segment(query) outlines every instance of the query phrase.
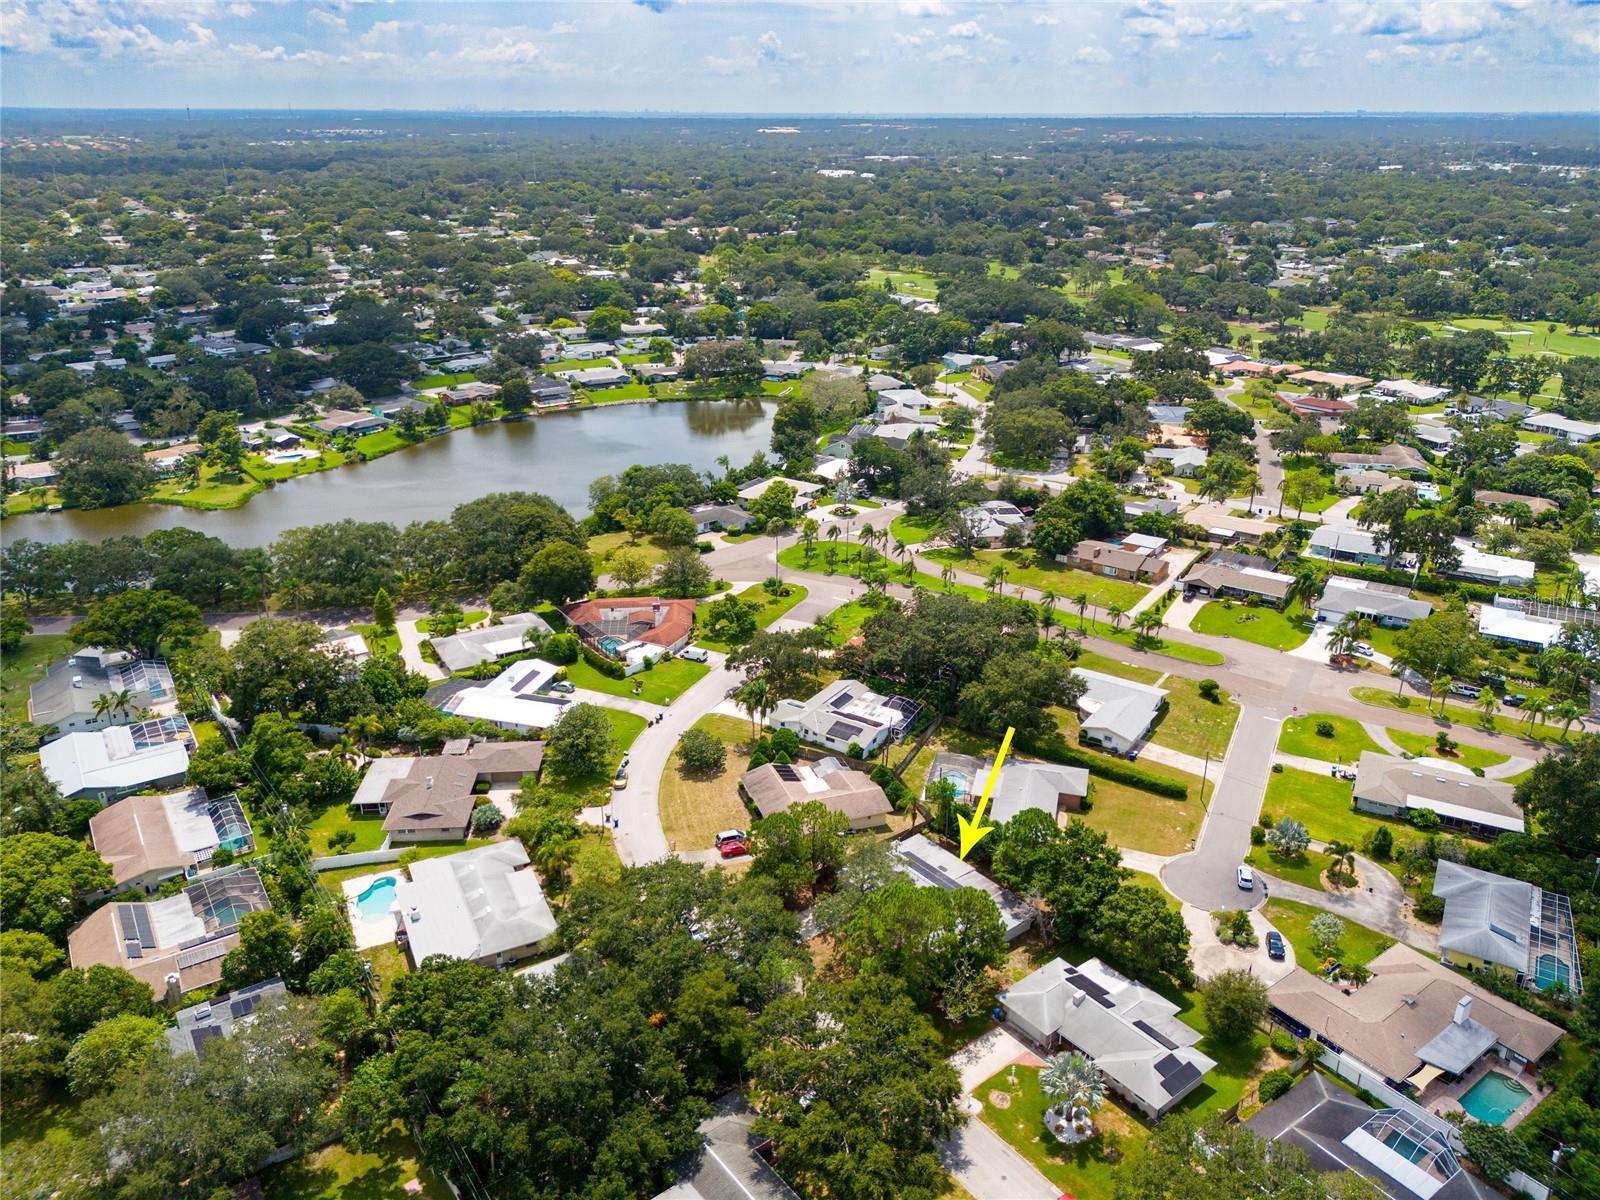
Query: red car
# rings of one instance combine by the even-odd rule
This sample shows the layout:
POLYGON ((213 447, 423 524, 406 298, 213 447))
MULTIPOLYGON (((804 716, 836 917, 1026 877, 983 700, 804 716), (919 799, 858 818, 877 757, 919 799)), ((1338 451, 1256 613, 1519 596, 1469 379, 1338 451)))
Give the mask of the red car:
POLYGON ((719 853, 724 860, 742 856, 748 854, 748 846, 743 840, 733 839, 722 842, 718 847, 719 853))

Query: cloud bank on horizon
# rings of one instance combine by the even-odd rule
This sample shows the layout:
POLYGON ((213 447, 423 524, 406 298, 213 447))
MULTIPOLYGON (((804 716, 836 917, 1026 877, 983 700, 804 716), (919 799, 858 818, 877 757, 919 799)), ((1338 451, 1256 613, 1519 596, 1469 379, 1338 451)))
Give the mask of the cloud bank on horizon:
POLYGON ((1052 113, 1594 110, 1600 88, 1600 0, 836 0, 584 0, 574 3, 455 0, 0 0, 0 59, 6 105, 84 107, 252 107, 724 112, 1052 113))

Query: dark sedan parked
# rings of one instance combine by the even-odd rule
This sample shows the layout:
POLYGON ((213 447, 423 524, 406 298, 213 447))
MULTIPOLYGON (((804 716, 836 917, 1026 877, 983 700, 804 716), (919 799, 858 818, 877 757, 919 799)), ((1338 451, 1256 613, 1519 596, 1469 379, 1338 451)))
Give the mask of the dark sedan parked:
POLYGON ((1283 961, 1286 956, 1285 942, 1280 933, 1276 931, 1269 931, 1266 936, 1266 946, 1269 958, 1275 961, 1283 961))

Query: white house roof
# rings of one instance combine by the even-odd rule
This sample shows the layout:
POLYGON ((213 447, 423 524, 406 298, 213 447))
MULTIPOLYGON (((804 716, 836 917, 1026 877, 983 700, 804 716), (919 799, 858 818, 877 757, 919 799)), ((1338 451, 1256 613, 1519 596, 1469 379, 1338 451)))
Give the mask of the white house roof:
POLYGON ((1442 950, 1452 950, 1523 972, 1529 969, 1531 931, 1542 900, 1540 890, 1530 883, 1504 877, 1441 859, 1438 863, 1432 892, 1446 902, 1438 940, 1442 950))
POLYGON ((1088 769, 1011 759, 1004 764, 991 801, 990 820, 998 823, 1008 821, 1026 810, 1037 809, 1055 818, 1062 795, 1086 796, 1088 792, 1088 769))
MULTIPOLYGON (((137 736, 138 727, 114 726, 97 731, 73 733, 40 747, 40 764, 45 774, 66 797, 97 790, 135 791, 149 783, 185 774, 189 764, 188 744, 183 740, 168 740, 151 743, 137 736)), ((182 728, 187 733, 187 721, 182 728)))
POLYGON ((980 872, 970 864, 936 845, 919 833, 892 844, 892 850, 900 860, 899 868, 921 885, 951 890, 962 887, 978 888, 988 894, 996 903, 1008 942, 1017 938, 1031 926, 1034 915, 1025 902, 980 872))
POLYGON ((1486 604, 1481 607, 1479 615, 1479 631, 1486 636, 1547 648, 1561 636, 1564 627, 1559 623, 1527 614, 1517 610, 1486 604))
POLYGON ((529 611, 505 616, 500 623, 446 637, 432 638, 432 645, 440 661, 448 671, 456 672, 527 649, 524 635, 530 631, 540 636, 550 633, 550 626, 541 618, 529 611))
POLYGON ((1168 694, 1166 690, 1090 670, 1078 669, 1073 672, 1087 683, 1087 689, 1078 702, 1083 730, 1088 733, 1107 732, 1127 742, 1136 742, 1145 735, 1168 694))
POLYGON ((1385 544, 1374 533, 1351 526, 1331 524, 1321 524, 1314 530, 1308 542, 1308 549, 1318 549, 1347 554, 1359 554, 1380 557, 1385 554, 1385 544))
POLYGON ((1535 565, 1532 561, 1483 552, 1461 538, 1454 543, 1459 556, 1459 565, 1454 573, 1466 577, 1501 582, 1531 582, 1535 573, 1535 565))
POLYGON ((558 668, 541 660, 525 660, 511 665, 488 683, 463 689, 449 696, 441 706, 441 711, 471 720, 477 719, 527 729, 543 729, 554 723, 565 712, 568 702, 564 697, 545 694, 544 690, 554 679, 558 668))
POLYGON ((414 961, 421 963, 433 953, 474 960, 538 943, 556 932, 556 923, 522 844, 513 839, 446 856, 419 860, 409 867, 410 880, 401 880, 396 886, 396 907, 404 922, 414 961))

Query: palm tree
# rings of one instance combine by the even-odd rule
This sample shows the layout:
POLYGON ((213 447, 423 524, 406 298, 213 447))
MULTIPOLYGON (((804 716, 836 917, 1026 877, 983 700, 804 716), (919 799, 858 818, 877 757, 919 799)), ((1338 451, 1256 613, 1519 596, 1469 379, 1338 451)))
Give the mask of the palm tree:
POLYGON ((1108 606, 1108 618, 1115 629, 1120 629, 1120 624, 1126 613, 1124 608, 1119 605, 1115 604, 1108 606))
POLYGON ((1537 698, 1532 698, 1525 702, 1522 713, 1528 718, 1528 730, 1531 736, 1536 721, 1542 719, 1548 713, 1550 706, 1547 701, 1537 698))
POLYGON ((1348 878, 1354 878, 1355 854, 1354 847, 1341 841, 1335 841, 1328 845, 1327 852, 1333 860, 1336 874, 1341 874, 1348 878))
POLYGON ((1042 600, 1039 606, 1038 620, 1044 637, 1048 641, 1052 627, 1056 624, 1056 613, 1050 603, 1042 600))
POLYGON ((1085 617, 1085 610, 1090 607, 1090 599, 1087 591, 1081 591, 1073 597, 1072 602, 1076 607, 1080 617, 1080 632, 1086 632, 1085 617))
POLYGON ((1052 614, 1048 624, 1042 618, 1041 622, 1047 631, 1054 622, 1054 609, 1060 598, 1053 590, 1046 589, 1040 592, 1039 603, 1046 612, 1052 614))
POLYGON ((1157 639, 1159 632, 1164 626, 1164 614, 1152 608, 1143 611, 1134 618, 1132 625, 1141 637, 1153 641, 1157 639))
POLYGON ((909 545, 899 537, 893 537, 893 553, 904 568, 908 566, 911 555, 909 545))
POLYGON ((997 564, 987 575, 985 586, 991 593, 999 591, 1003 594, 1003 587, 1009 572, 1003 564, 997 564))
POLYGON ((1454 682, 1453 678, 1446 672, 1433 681, 1433 690, 1439 697, 1439 716, 1443 716, 1445 711, 1446 699, 1449 693, 1449 689, 1454 682))
POLYGON ((115 706, 110 694, 101 694, 95 697, 93 705, 94 716, 98 719, 107 716, 115 706))
POLYGON ((800 529, 800 540, 804 549, 804 560, 808 565, 811 560, 814 545, 820 526, 815 518, 806 518, 802 523, 800 529))
POLYGON ((1551 715, 1554 718, 1563 720, 1561 739, 1565 741, 1571 726, 1575 721, 1580 721, 1587 709, 1575 701, 1569 699, 1558 704, 1551 715))
POLYGON ((756 719, 758 715, 764 720, 765 715, 773 706, 770 684, 763 676, 756 676, 745 683, 735 695, 735 701, 751 716, 753 737, 757 732, 756 719))
POLYGON ((947 591, 953 589, 953 582, 956 572, 951 564, 946 563, 941 567, 940 576, 941 583, 945 585, 947 591))
POLYGON ((292 613, 296 613, 302 610, 309 595, 309 588, 298 579, 292 578, 283 584, 280 590, 280 596, 286 608, 292 613))
POLYGON ((1103 1074, 1093 1061, 1080 1053, 1073 1052, 1060 1054, 1048 1060, 1040 1073, 1039 1082, 1042 1091, 1066 1104, 1075 1116, 1081 1111, 1085 1116, 1102 1105, 1106 1094, 1106 1084, 1103 1074))
POLYGON ((132 693, 130 689, 123 689, 109 694, 111 712, 127 716, 131 705, 132 693))
POLYGON ((1477 707, 1480 713, 1480 726, 1485 729, 1494 729, 1494 718, 1497 707, 1497 700, 1492 688, 1484 687, 1480 692, 1477 702, 1477 707))
POLYGON ((358 749, 364 759, 368 744, 382 730, 382 723, 372 714, 356 714, 345 723, 349 733, 355 740, 358 749))

